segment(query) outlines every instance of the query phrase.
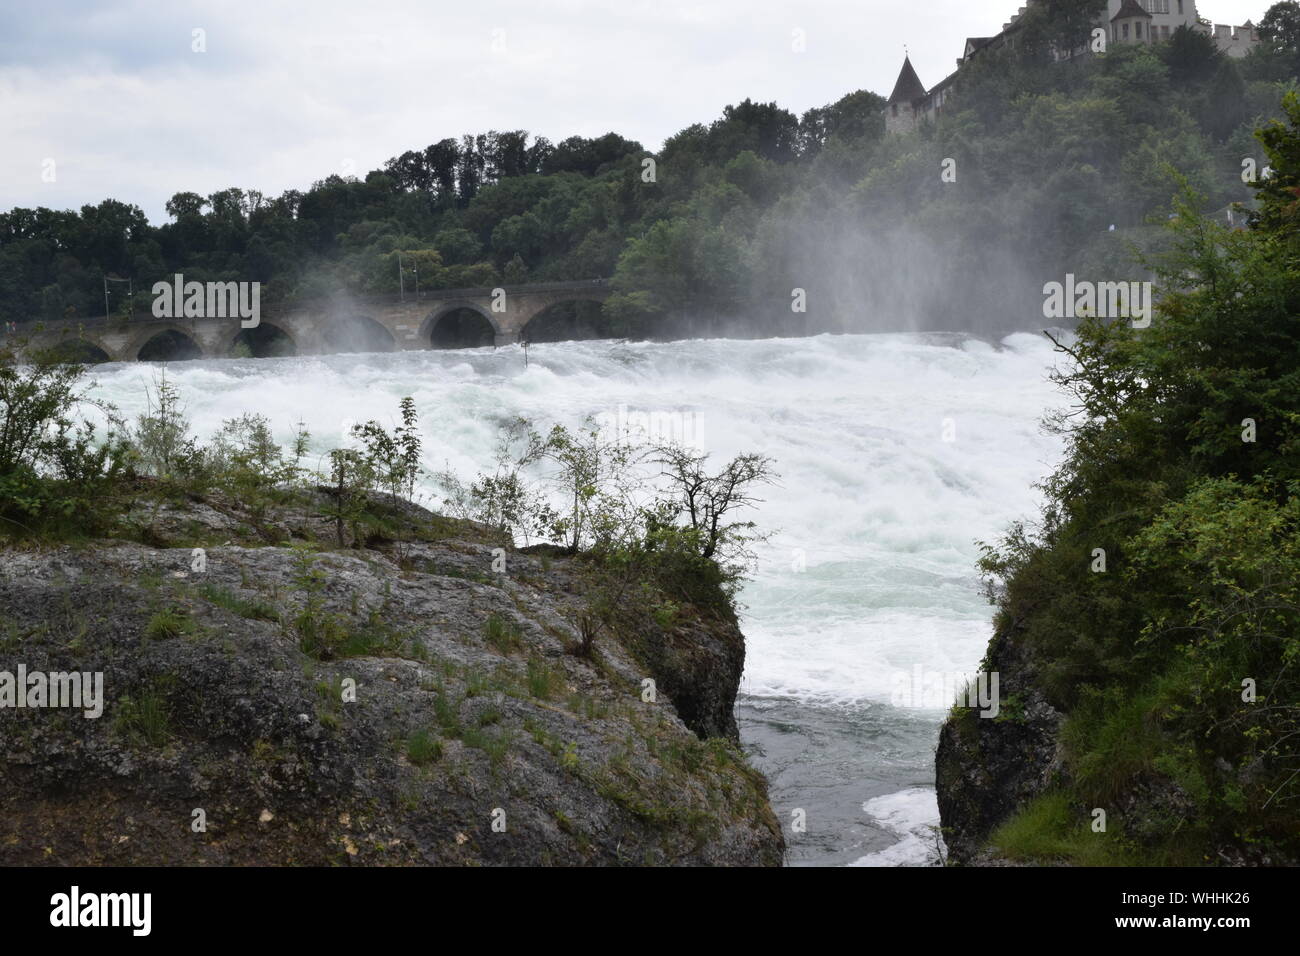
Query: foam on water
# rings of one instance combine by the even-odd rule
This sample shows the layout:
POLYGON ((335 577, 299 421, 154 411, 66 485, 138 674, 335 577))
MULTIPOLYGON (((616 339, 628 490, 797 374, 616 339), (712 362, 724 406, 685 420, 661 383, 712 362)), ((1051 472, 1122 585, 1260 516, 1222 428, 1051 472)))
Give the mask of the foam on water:
POLYGON ((885 849, 868 854, 854 861, 850 866, 890 866, 911 865, 936 860, 938 853, 932 825, 939 819, 935 791, 929 788, 911 788, 907 790, 867 800, 863 806, 863 811, 877 820, 898 837, 898 841, 885 849))
MULTIPOLYGON (((1060 448, 1037 424, 1057 396, 1046 378, 1052 347, 1042 336, 1013 335, 996 344, 954 336, 880 334, 749 341, 715 340, 663 343, 588 342, 530 346, 526 368, 521 348, 175 363, 166 373, 181 391, 196 434, 210 437, 225 419, 247 411, 265 414, 284 441, 298 420, 311 430, 315 455, 338 445, 349 422, 394 420, 399 397, 414 396, 425 434, 425 466, 470 475, 490 465, 499 422, 516 415, 576 425, 588 414, 617 415, 619 410, 674 413, 717 460, 755 449, 773 457, 781 477, 753 518, 774 535, 761 547, 753 581, 743 592, 748 655, 742 691, 749 702, 776 700, 806 708, 838 707, 874 723, 891 720, 890 692, 900 671, 959 672, 974 670, 988 640, 990 611, 980 595, 974 568, 978 540, 993 540, 1011 520, 1034 511, 1033 484, 1051 468, 1060 448)), ((922 776, 942 711, 894 715, 907 727, 908 770, 859 795, 856 806, 893 845, 862 858, 881 862, 925 862, 910 807, 934 822, 932 779, 922 776)), ((117 364, 96 369, 101 394, 131 417, 143 410, 155 367, 117 364)), ((833 746, 872 747, 856 730, 833 746)), ((829 836, 841 859, 854 840, 829 836)), ((774 784, 773 801, 780 811, 784 796, 774 784)), ((865 727, 856 716, 845 727, 865 727)))

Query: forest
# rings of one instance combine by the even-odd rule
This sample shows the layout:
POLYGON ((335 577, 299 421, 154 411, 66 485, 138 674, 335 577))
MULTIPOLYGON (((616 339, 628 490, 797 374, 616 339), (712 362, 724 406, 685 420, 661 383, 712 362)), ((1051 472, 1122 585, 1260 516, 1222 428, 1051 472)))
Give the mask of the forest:
POLYGON ((105 315, 105 277, 108 282, 108 310, 119 317, 147 310, 149 286, 180 271, 191 281, 260 281, 266 308, 342 295, 362 296, 421 290, 611 277, 615 293, 586 326, 606 334, 659 338, 722 334, 756 336, 842 331, 945 329, 993 333, 1038 326, 1042 284, 1070 272, 1117 280, 1149 275, 1133 258, 1158 246, 1178 175, 1204 196, 1205 210, 1226 221, 1230 204, 1251 201, 1242 163, 1266 164, 1252 131, 1280 114, 1281 96, 1295 85, 1300 57, 1300 3, 1274 3, 1260 25, 1266 42, 1242 60, 1222 56, 1207 36, 1186 29, 1155 46, 1115 45, 1105 54, 1055 63, 1050 50, 1074 43, 1086 28, 1078 3, 1047 2, 1033 9, 1015 47, 981 54, 967 64, 941 122, 900 137, 885 135, 882 96, 862 89, 800 116, 773 103, 742 101, 669 137, 656 154, 616 133, 554 141, 520 130, 468 134, 406 151, 361 177, 333 176, 274 197, 251 187, 175 194, 167 203, 168 222, 155 225, 125 196, 73 210, 15 208, 0 215, 0 319, 7 323, 105 315))

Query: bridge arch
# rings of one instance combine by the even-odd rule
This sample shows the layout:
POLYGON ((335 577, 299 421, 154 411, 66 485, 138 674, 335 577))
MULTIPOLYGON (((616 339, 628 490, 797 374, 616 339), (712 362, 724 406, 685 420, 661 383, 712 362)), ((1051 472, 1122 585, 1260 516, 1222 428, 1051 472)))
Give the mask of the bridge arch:
POLYGON ((491 312, 470 299, 458 299, 442 303, 426 317, 420 328, 420 339, 432 348, 466 348, 493 345, 503 329, 491 312))
POLYGON ((139 361, 181 361, 197 359, 205 357, 203 350, 194 334, 176 325, 169 325, 162 327, 152 327, 137 335, 130 346, 124 352, 124 356, 129 356, 139 361))
POLYGON ((91 338, 83 336, 63 339, 51 347, 51 351, 62 360, 82 364, 101 364, 115 361, 109 351, 99 342, 91 338))
POLYGON ((341 353, 391 352, 397 350, 398 343, 393 333, 385 325, 368 315, 357 313, 331 317, 329 324, 322 334, 322 342, 326 352, 341 353))
POLYGON ((242 353, 246 350, 248 357, 258 358, 269 357, 285 357, 300 354, 296 337, 280 324, 263 320, 255 327, 238 329, 230 339, 223 352, 224 356, 243 357, 242 353))
POLYGON ((534 343, 616 338, 626 334, 621 325, 603 314, 603 297, 590 297, 580 295, 549 303, 535 312, 520 329, 519 336, 522 341, 534 343))

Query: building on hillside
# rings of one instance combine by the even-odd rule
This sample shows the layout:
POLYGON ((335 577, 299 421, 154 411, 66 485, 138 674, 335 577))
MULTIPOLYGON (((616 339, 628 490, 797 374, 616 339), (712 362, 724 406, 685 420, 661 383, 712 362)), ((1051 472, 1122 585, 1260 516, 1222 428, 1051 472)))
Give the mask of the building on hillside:
MULTIPOLYGON (((1106 10, 1099 14, 1096 26, 1105 31, 1108 44, 1165 43, 1179 27, 1185 26, 1210 36, 1219 50, 1228 56, 1243 57, 1260 42, 1257 29, 1249 20, 1242 26, 1215 25, 1199 18, 1194 0, 1108 0, 1106 10)), ((961 69, 974 58, 990 50, 1014 46, 1028 6, 1021 6, 996 36, 968 38, 957 62, 957 70, 927 91, 907 56, 894 89, 885 106, 886 131, 901 134, 938 118, 960 75, 961 69)), ((1063 60, 1091 53, 1086 45, 1076 50, 1056 52, 1056 60, 1063 60)), ((1030 6, 1040 0, 1027 0, 1030 6)))
POLYGON ((1109 41, 1114 44, 1133 43, 1153 43, 1168 40, 1174 31, 1183 25, 1196 30, 1199 24, 1194 0, 1109 0, 1107 9, 1104 14, 1109 41))

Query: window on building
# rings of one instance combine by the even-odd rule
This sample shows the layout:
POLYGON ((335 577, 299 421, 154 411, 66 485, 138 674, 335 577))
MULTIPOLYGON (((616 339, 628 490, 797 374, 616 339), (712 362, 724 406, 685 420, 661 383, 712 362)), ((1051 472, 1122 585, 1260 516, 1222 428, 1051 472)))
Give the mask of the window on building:
POLYGON ((1184 0, 1177 0, 1177 7, 1179 16, 1184 14, 1184 0))
POLYGON ((1147 12, 1154 14, 1169 14, 1169 0, 1144 0, 1142 5, 1147 12))
POLYGON ((1170 29, 1169 25, 1161 25, 1161 33, 1162 39, 1166 40, 1170 40, 1170 29))
POLYGON ((1129 36, 1129 24, 1125 22, 1122 26, 1122 35, 1124 40, 1127 40, 1129 36))
POLYGON ((1142 25, 1141 21, 1139 21, 1134 23, 1135 39, 1140 40, 1142 39, 1142 25))

